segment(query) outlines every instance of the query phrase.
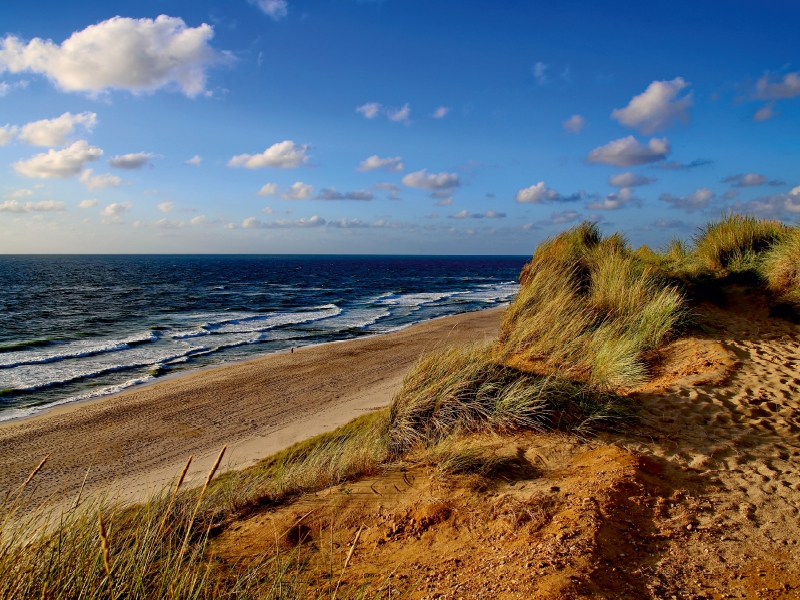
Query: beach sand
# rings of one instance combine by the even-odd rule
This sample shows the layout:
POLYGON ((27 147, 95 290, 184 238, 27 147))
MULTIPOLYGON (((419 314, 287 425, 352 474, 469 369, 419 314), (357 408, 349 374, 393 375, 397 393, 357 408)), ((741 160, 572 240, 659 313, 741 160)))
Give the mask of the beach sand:
POLYGON ((491 340, 497 335, 502 307, 432 320, 389 334, 304 348, 170 378, 89 403, 62 407, 36 417, 0 425, 0 491, 17 487, 44 456, 50 455, 46 469, 38 476, 34 500, 40 502, 72 501, 86 481, 82 494, 106 493, 123 501, 139 500, 169 483, 182 468, 190 454, 194 455, 189 481, 203 478, 223 445, 229 445, 222 465, 228 469, 245 467, 293 443, 335 428, 365 412, 388 405, 406 370, 423 352, 439 345, 491 340))

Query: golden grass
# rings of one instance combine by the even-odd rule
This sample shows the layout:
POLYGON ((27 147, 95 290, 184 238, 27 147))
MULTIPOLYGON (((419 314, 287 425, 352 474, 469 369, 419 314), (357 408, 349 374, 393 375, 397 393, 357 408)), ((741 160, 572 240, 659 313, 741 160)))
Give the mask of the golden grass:
POLYGON ((540 244, 520 275, 521 289, 503 317, 500 338, 492 345, 433 350, 410 369, 390 408, 365 415, 329 433, 298 443, 246 470, 214 476, 222 454, 201 489, 180 489, 192 457, 172 487, 138 505, 125 507, 103 499, 75 500, 71 509, 58 513, 29 509, 26 491, 46 464, 46 458, 0 506, 0 599, 93 598, 291 599, 303 597, 363 597, 365 589, 343 590, 332 577, 327 588, 309 588, 303 578, 303 559, 298 553, 282 554, 279 546, 249 564, 225 565, 215 559, 210 545, 214 532, 251 511, 379 472, 399 460, 428 464, 442 482, 455 475, 485 477, 500 463, 468 434, 508 432, 519 429, 579 431, 595 423, 625 417, 631 405, 615 393, 641 385, 648 377, 646 355, 679 332, 688 315, 688 300, 699 281, 720 280, 735 272, 757 273, 777 299, 800 306, 800 230, 773 221, 733 215, 707 224, 690 243, 674 240, 660 252, 644 246, 634 251, 619 233, 604 238, 596 224, 584 223, 540 244))

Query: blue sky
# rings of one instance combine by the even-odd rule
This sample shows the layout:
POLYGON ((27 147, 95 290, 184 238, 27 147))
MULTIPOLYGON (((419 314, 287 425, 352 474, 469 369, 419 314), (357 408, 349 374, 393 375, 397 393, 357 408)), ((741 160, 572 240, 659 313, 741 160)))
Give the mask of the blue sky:
POLYGON ((173 252, 530 253, 538 241, 584 219, 598 220, 606 231, 623 229, 634 243, 658 245, 675 236, 689 236, 697 225, 728 210, 794 221, 800 213, 800 67, 797 39, 800 4, 786 1, 554 2, 467 2, 396 0, 238 0, 190 3, 167 1, 4 3, 0 15, 0 252, 173 252))

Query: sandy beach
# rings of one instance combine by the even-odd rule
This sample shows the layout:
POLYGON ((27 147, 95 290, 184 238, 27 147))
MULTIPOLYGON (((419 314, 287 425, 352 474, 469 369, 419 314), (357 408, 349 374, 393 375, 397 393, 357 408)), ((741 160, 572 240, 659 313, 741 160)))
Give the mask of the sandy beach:
POLYGON ((245 467, 295 442, 336 427, 367 411, 388 405, 406 370, 421 353, 438 345, 490 340, 497 334, 502 307, 428 321, 391 334, 311 347, 190 373, 89 403, 62 407, 42 415, 0 426, 0 491, 19 485, 44 456, 50 455, 46 469, 39 475, 34 497, 38 502, 74 498, 86 478, 83 494, 108 493, 123 500, 137 500, 167 484, 182 467, 189 455, 194 455, 189 479, 203 476, 223 445, 229 445, 223 464, 228 469, 245 467))

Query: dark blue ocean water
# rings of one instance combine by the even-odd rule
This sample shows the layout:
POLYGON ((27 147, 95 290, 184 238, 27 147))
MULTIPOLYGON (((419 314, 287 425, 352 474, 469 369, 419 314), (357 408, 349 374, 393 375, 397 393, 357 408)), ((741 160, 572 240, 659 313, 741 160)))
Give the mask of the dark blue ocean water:
POLYGON ((0 256, 0 421, 27 416, 56 405, 106 395, 178 371, 214 365, 300 346, 390 332, 431 318, 487 308, 508 301, 516 291, 516 279, 527 257, 314 256, 310 255, 116 256, 0 256))

